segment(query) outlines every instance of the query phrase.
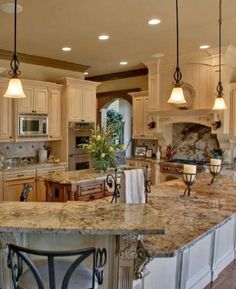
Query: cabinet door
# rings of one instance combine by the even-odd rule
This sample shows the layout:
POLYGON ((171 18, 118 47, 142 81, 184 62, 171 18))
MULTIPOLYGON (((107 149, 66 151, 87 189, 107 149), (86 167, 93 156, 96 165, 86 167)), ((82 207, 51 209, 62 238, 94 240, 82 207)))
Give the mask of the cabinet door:
POLYGON ((83 96, 83 88, 81 87, 69 87, 68 103, 69 109, 68 114, 69 112, 69 121, 82 121, 83 119, 83 106, 82 108, 83 102, 82 100, 83 96))
POLYGON ((34 88, 34 107, 33 112, 45 114, 49 113, 48 112, 48 92, 47 88, 41 87, 43 88, 34 88))
POLYGON ((5 93, 6 89, 5 87, 0 87, 0 142, 10 142, 12 141, 13 125, 12 120, 12 116, 13 100, 8 98, 3 97, 4 93, 5 93))
POLYGON ((93 88, 88 87, 84 87, 83 90, 83 119, 87 122, 95 122, 96 120, 96 89, 92 87, 93 88))
POLYGON ((49 120, 49 124, 48 122, 49 128, 49 140, 60 140, 61 138, 61 94, 59 89, 50 89, 49 92, 49 115, 48 113, 49 120))
POLYGON ((147 137, 152 137, 153 135, 153 130, 150 130, 148 127, 148 125, 153 119, 148 110, 149 108, 149 99, 148 97, 144 97, 144 133, 146 137, 149 136, 147 137))
POLYGON ((143 97, 137 97, 133 98, 133 137, 144 137, 144 99, 143 97))
POLYGON ((19 181, 15 181, 5 182, 4 185, 4 201, 19 201, 20 199, 21 194, 23 186, 23 184, 28 184, 32 185, 33 190, 29 193, 28 200, 29 201, 36 201, 36 194, 35 181, 34 179, 30 179, 30 180, 19 181))
POLYGON ((0 174, 0 202, 4 201, 3 200, 3 177, 1 172, 0 174))
POLYGON ((17 102, 17 109, 18 113, 32 113, 34 109, 33 106, 34 99, 33 101, 34 96, 34 92, 33 87, 28 87, 24 85, 23 86, 23 90, 26 96, 25 98, 20 99, 16 100, 17 102))

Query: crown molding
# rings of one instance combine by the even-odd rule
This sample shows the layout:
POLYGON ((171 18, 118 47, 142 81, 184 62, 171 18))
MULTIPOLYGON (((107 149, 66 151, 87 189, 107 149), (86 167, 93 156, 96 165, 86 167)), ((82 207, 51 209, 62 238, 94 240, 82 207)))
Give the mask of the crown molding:
MULTIPOLYGON (((89 67, 89 66, 73 63, 59 60, 50 58, 32 55, 21 53, 17 53, 18 56, 20 60, 20 62, 25 63, 50 67, 52 67, 60 69, 82 72, 86 71, 89 67)), ((12 52, 7 50, 0 49, 0 59, 12 60, 12 52)))

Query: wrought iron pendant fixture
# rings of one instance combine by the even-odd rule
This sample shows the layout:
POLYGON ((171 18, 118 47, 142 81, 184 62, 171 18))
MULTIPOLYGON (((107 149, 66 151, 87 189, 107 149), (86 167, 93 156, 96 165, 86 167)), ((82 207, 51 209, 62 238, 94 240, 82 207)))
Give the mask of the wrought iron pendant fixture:
POLYGON ((222 71, 221 64, 221 35, 222 17, 222 0, 220 0, 219 3, 219 21, 218 19, 219 27, 219 81, 216 88, 217 92, 216 97, 213 108, 211 109, 216 110, 223 110, 227 109, 224 98, 223 97, 223 88, 221 78, 221 69, 222 71))
POLYGON ((6 93, 5 92, 4 97, 13 98, 22 98, 26 97, 23 91, 22 85, 20 80, 18 77, 20 74, 21 73, 19 69, 20 64, 19 60, 17 56, 16 49, 16 44, 17 24, 17 0, 15 0, 14 9, 14 50, 11 62, 10 63, 11 70, 9 71, 9 75, 11 76, 6 93))
POLYGON ((186 103, 182 87, 181 87, 183 83, 182 80, 182 74, 180 70, 179 63, 179 32, 178 5, 178 0, 176 0, 176 28, 177 46, 177 62, 176 69, 174 75, 174 81, 173 83, 174 87, 172 91, 171 95, 168 101, 168 103, 178 104, 182 104, 186 103))

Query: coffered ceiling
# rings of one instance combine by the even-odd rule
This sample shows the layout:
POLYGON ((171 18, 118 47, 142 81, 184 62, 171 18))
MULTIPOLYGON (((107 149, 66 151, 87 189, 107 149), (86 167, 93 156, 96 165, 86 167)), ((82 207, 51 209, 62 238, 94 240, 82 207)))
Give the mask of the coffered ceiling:
MULTIPOLYGON (((175 0, 39 0, 19 0, 19 4, 23 6, 23 12, 18 15, 18 45, 17 50, 22 53, 34 55, 56 59, 90 66, 89 76, 129 70, 141 67, 143 62, 151 58, 153 54, 163 53, 167 56, 174 56, 176 47, 175 28, 175 0), (152 27, 146 23, 152 18, 161 18, 161 24, 152 27), (97 39, 100 34, 108 34, 110 39, 102 42, 97 39), (62 52, 61 47, 68 46, 72 48, 71 52, 62 52), (118 63, 122 60, 127 60, 129 65, 122 67, 118 63)), ((191 52, 198 51, 201 44, 208 44, 215 48, 218 44, 218 0, 179 0, 180 20, 180 53, 185 54, 191 52)), ((236 0, 223 0, 223 8, 222 45, 236 44, 235 28, 236 24, 236 0)), ((13 45, 13 15, 0 11, 0 49, 11 50, 13 45)), ((7 0, 0 0, 0 5, 11 2, 7 0)))

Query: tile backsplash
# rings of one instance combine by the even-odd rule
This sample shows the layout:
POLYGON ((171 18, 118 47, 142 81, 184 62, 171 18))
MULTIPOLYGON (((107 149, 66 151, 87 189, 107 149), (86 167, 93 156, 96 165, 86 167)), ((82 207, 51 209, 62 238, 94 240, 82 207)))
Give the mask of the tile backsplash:
POLYGON ((209 160, 212 156, 212 150, 219 148, 219 144, 216 135, 211 133, 211 128, 204 126, 200 124, 188 123, 177 123, 173 125, 173 146, 175 147, 176 153, 173 158, 186 159, 190 160, 194 159, 201 160, 209 160))
POLYGON ((23 143, 1 143, 0 146, 0 152, 4 154, 5 156, 5 158, 18 158, 33 157, 37 157, 38 150, 44 146, 45 142, 25 142, 23 143))

